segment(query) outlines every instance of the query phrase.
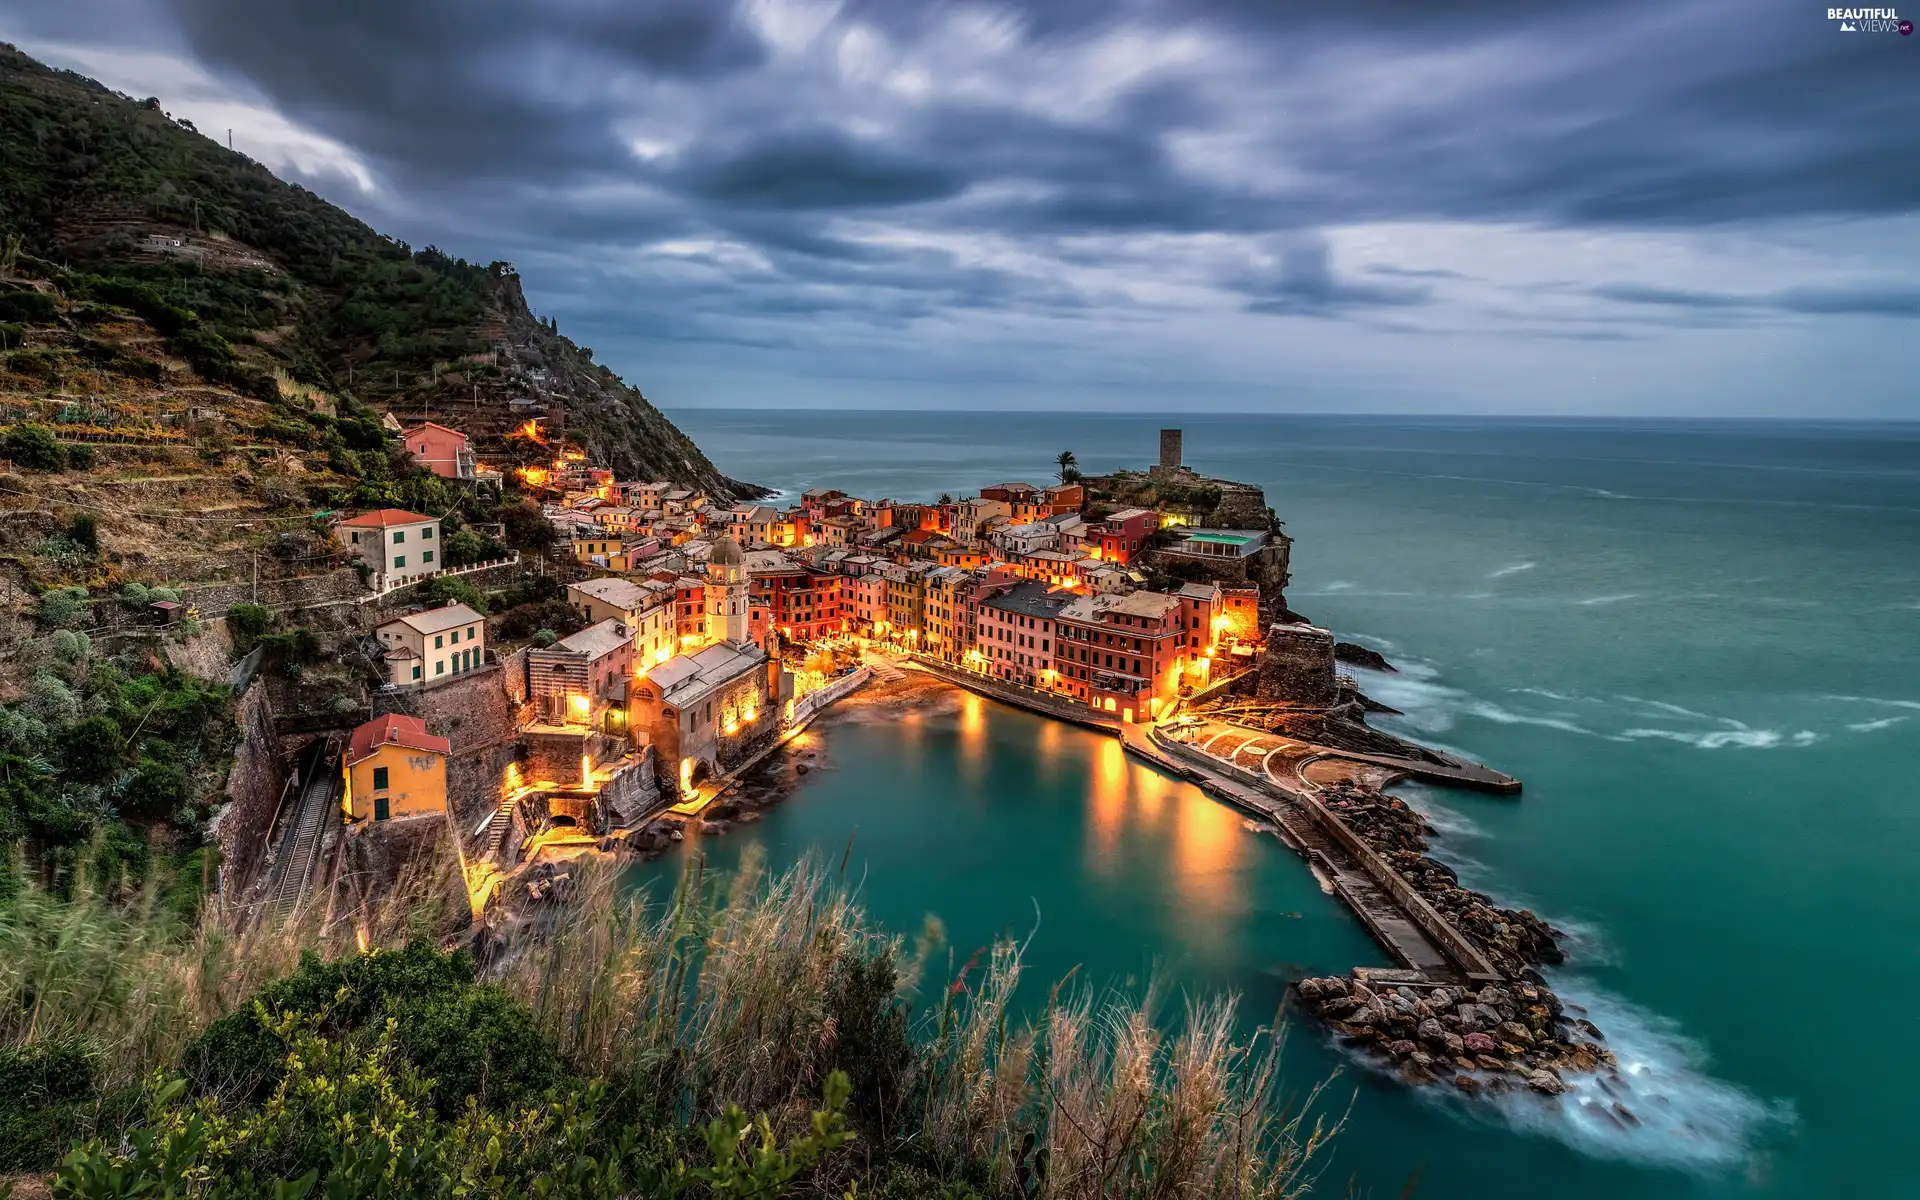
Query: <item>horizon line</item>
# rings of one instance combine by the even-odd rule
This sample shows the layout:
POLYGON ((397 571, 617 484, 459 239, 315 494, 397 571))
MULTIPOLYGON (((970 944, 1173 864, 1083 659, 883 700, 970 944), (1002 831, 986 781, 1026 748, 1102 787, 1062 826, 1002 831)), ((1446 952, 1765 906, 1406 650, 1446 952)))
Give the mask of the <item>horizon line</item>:
POLYGON ((1545 414, 1450 412, 1368 412, 1364 413, 1238 410, 1189 411, 1160 415, 1150 411, 1119 409, 1045 409, 934 407, 904 409, 879 406, 787 406, 756 404, 701 404, 666 407, 655 405, 661 412, 822 413, 884 413, 895 416, 926 415, 976 415, 987 413, 1003 416, 1117 417, 1159 420, 1278 418, 1302 419, 1551 422, 1559 423, 1582 422, 1678 424, 1684 423, 1867 426, 1920 426, 1920 416, 1661 415, 1657 414, 1545 414))

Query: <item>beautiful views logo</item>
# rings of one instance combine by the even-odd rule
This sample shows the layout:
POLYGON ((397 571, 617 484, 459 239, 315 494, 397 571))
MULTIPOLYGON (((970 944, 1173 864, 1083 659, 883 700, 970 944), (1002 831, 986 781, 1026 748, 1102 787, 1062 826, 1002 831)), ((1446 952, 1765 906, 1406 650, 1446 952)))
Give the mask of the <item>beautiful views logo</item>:
POLYGON ((1828 8, 1827 13, 1829 21, 1838 23, 1840 32, 1864 32, 1897 33, 1903 36, 1911 36, 1914 27, 1912 21, 1900 18, 1896 10, 1891 8, 1828 8))

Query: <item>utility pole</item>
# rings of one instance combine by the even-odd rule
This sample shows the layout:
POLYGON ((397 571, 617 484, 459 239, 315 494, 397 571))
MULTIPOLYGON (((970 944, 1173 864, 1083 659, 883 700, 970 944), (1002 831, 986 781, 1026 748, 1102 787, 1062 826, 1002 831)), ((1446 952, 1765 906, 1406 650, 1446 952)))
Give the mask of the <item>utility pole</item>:
POLYGON ((233 132, 230 127, 228 131, 228 141, 230 154, 233 150, 233 132))

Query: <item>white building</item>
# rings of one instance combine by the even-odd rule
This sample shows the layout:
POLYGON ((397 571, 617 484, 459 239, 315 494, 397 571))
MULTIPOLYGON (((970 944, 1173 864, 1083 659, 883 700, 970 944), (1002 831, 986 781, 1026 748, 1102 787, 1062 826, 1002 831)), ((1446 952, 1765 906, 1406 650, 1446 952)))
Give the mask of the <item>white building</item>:
POLYGON ((375 634, 388 668, 389 682, 398 687, 432 687, 469 673, 484 665, 485 621, 479 613, 464 604, 455 604, 395 618, 376 627, 375 634))
POLYGON ((381 509, 334 523, 333 534, 346 548, 370 566, 369 585, 381 592, 436 575, 443 569, 440 559, 440 523, 438 519, 397 509, 381 509))

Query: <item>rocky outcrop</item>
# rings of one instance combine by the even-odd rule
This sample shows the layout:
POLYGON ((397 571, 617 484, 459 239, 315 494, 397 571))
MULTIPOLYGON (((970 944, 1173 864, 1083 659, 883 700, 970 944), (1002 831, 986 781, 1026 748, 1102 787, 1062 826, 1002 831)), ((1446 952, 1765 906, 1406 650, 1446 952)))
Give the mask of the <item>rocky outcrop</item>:
POLYGON ((1379 652, 1355 643, 1341 641, 1334 644, 1334 655, 1337 660, 1358 667, 1386 672, 1394 672, 1398 671, 1379 652))
POLYGON ((1616 1067, 1615 1055, 1566 1021, 1556 998, 1544 986, 1525 980, 1473 989, 1449 986, 1370 986, 1366 981, 1342 976, 1301 979, 1294 987, 1299 1000, 1326 1023, 1344 1044, 1371 1054, 1410 1084, 1429 1084, 1449 1076, 1456 1087, 1469 1092, 1511 1090, 1524 1087, 1545 1095, 1558 1095, 1567 1090, 1563 1075, 1616 1067))
POLYGON ((1295 987, 1300 1000, 1348 1045, 1366 1049, 1396 1066, 1400 1077, 1412 1083, 1432 1082, 1453 1071, 1453 1083, 1466 1091, 1523 1087, 1552 1096, 1566 1090, 1562 1074, 1614 1067, 1614 1056, 1599 1043, 1600 1031, 1589 1021, 1569 1017, 1535 967, 1564 961, 1554 929, 1530 911, 1500 908, 1486 896, 1461 886, 1453 869, 1425 854, 1432 829, 1425 819, 1402 800, 1355 784, 1335 784, 1322 790, 1322 802, 1381 856, 1511 981, 1470 990, 1445 986, 1403 986, 1378 990, 1340 976, 1301 980, 1295 987))
POLYGON ((592 353, 531 314, 517 274, 504 264, 496 264, 492 303, 483 320, 520 395, 547 403, 550 421, 556 407, 562 419, 549 425, 585 449, 589 461, 609 466, 620 479, 665 479, 725 499, 755 498, 772 494, 762 487, 725 477, 693 442, 635 388, 594 360, 592 353))

